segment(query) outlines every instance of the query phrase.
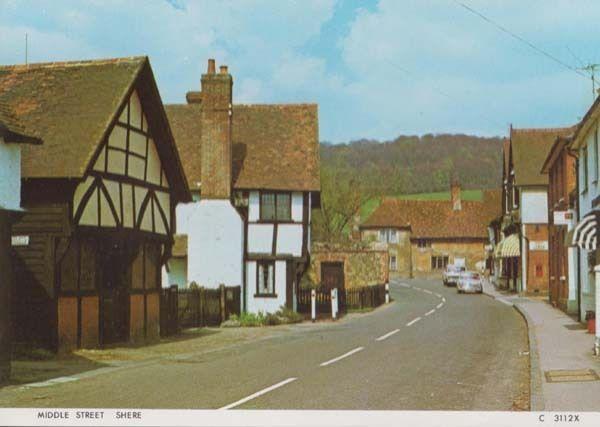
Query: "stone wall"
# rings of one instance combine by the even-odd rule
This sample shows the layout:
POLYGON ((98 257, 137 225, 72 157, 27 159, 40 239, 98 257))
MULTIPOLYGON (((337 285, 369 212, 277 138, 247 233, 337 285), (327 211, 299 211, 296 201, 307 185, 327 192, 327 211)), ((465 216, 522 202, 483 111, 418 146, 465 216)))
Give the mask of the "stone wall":
POLYGON ((414 275, 426 275, 436 273, 441 273, 441 270, 432 270, 431 265, 431 260, 432 256, 449 256, 448 264, 453 264, 456 258, 464 258, 466 263, 467 270, 475 270, 477 262, 486 260, 485 241, 459 241, 432 241, 430 247, 424 248, 419 248, 416 242, 412 243, 413 264, 414 268, 414 275))
POLYGON ((388 283, 389 279, 389 256, 387 251, 383 250, 375 250, 364 247, 360 245, 344 246, 340 245, 315 245, 311 253, 311 265, 307 273, 309 282, 313 284, 318 284, 321 280, 321 263, 326 262, 344 262, 344 267, 345 285, 346 289, 356 288, 371 285, 388 283))

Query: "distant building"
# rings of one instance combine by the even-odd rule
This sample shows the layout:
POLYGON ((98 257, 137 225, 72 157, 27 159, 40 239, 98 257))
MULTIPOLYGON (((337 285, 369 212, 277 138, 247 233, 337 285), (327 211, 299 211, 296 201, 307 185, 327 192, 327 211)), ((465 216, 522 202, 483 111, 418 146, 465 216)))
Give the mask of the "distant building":
POLYGON ((275 312, 282 306, 294 308, 298 284, 309 263, 311 209, 319 205, 320 177, 317 104, 232 105, 233 79, 225 65, 216 73, 214 60, 209 60, 207 72, 201 77, 201 92, 187 92, 187 105, 168 105, 166 109, 192 192, 194 202, 177 206, 177 222, 181 233, 187 235, 187 272, 170 260, 166 274, 169 284, 187 285, 192 282, 205 287, 242 286, 241 310, 249 312, 275 312))
POLYGON ((9 106, 0 101, 0 307, 3 307, 0 311, 0 384, 4 382, 9 378, 12 347, 12 336, 11 317, 12 297, 15 287, 14 274, 11 256, 11 226, 22 215, 21 202, 21 152, 22 144, 41 144, 41 140, 34 132, 25 128, 9 106))
POLYGON ((191 199, 184 174, 147 56, 90 61, 0 66, 0 100, 9 104, 19 119, 40 134, 45 143, 37 150, 23 150, 22 188, 23 204, 27 211, 13 227, 14 253, 17 281, 13 318, 17 340, 33 342, 37 345, 64 350, 80 347, 92 347, 118 342, 156 340, 159 335, 160 268, 171 250, 175 228, 175 204, 191 199))
POLYGON ((500 213, 500 191, 485 191, 482 201, 462 201, 460 185, 456 182, 451 185, 451 201, 406 200, 386 198, 382 203, 360 227, 362 241, 377 241, 386 245, 389 252, 390 273, 406 277, 410 277, 440 272, 449 264, 464 262, 467 269, 476 269, 479 262, 485 262, 489 255, 486 248, 489 241, 488 226, 491 220, 500 213))

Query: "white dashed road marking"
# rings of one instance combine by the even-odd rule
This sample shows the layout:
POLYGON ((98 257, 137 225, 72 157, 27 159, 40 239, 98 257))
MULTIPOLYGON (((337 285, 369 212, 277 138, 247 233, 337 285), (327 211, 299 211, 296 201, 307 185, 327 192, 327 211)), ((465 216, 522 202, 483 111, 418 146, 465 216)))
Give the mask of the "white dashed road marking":
POLYGON ((400 329, 396 329, 392 331, 381 336, 377 338, 376 337, 376 341, 382 341, 395 334, 400 331, 400 329))
POLYGON ((442 297, 442 295, 438 293, 435 293, 436 296, 440 298, 442 297))
POLYGON ((430 294, 433 294, 430 290, 424 289, 423 288, 423 292, 430 294))
POLYGON ((432 314, 437 310, 433 309, 431 310, 424 315, 427 316, 428 316, 432 314))
POLYGON ((420 319, 421 321, 421 317, 418 317, 414 319, 413 320, 406 324, 406 326, 410 326, 419 321, 420 319))
POLYGON ((438 309, 442 307, 443 305, 443 303, 441 303, 437 305, 436 308, 438 309))
POLYGON ((237 401, 221 408, 218 410, 225 410, 233 408, 249 401, 267 393, 271 391, 281 387, 298 379, 297 378, 292 377, 264 389, 244 398, 237 401))
POLYGON ((358 352, 363 350, 365 348, 363 347, 358 347, 340 356, 325 362, 321 363, 320 366, 323 367, 329 365, 347 357, 358 352))

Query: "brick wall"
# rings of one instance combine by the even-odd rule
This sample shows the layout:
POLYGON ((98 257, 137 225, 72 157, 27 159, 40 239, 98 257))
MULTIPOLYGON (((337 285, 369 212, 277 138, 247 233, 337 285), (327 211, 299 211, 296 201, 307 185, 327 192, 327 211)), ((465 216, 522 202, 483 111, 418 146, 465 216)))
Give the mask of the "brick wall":
MULTIPOLYGON (((526 250, 527 268, 527 285, 526 294, 548 295, 549 285, 549 255, 548 250, 531 250, 528 243, 526 250)), ((548 242, 548 226, 545 224, 533 225, 535 224, 526 224, 524 230, 525 236, 528 242, 548 242)))

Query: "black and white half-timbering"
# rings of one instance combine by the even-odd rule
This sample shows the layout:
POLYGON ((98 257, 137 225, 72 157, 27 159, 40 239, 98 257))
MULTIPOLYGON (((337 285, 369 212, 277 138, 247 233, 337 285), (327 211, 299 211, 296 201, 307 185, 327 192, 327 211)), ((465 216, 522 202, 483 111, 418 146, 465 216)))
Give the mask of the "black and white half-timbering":
POLYGON ((310 242, 310 211, 319 201, 320 186, 317 106, 313 104, 259 105, 232 105, 232 79, 226 67, 220 67, 220 73, 215 71, 214 61, 210 60, 207 73, 202 76, 202 92, 187 92, 187 105, 168 105, 166 109, 195 202, 177 207, 178 231, 187 235, 187 272, 180 271, 175 262, 168 262, 163 282, 185 286, 193 282, 204 287, 242 286, 241 310, 251 312, 275 312, 283 306, 294 308, 295 290, 308 263, 310 242))

